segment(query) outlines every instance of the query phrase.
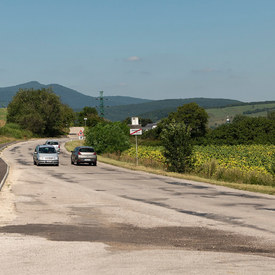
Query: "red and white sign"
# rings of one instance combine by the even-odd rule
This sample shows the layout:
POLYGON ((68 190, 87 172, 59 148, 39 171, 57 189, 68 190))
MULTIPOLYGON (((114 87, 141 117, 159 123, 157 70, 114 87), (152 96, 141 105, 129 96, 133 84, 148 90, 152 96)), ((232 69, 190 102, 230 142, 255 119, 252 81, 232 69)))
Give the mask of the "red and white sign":
POLYGON ((84 138, 84 134, 82 130, 80 130, 78 134, 79 138, 79 140, 85 139, 84 138))
POLYGON ((130 129, 130 135, 142 135, 142 129, 130 129))
POLYGON ((80 130, 78 134, 78 136, 84 136, 84 134, 82 130, 80 130))

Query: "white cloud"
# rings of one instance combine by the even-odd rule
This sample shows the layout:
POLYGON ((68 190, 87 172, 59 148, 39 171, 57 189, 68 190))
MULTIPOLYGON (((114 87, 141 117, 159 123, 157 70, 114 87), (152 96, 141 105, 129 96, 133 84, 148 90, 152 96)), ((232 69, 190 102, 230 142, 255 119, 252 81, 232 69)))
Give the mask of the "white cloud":
POLYGON ((127 87, 128 86, 127 83, 123 82, 122 82, 117 85, 120 87, 127 87))
POLYGON ((233 70, 229 69, 219 69, 211 67, 205 67, 207 68, 197 69, 192 70, 193 73, 229 73, 233 70))
POLYGON ((222 71, 214 68, 207 67, 207 68, 193 70, 192 72, 197 73, 211 73, 216 72, 220 72, 222 71))
POLYGON ((115 83, 105 86, 109 89, 119 89, 123 88, 128 87, 128 84, 125 82, 121 82, 119 83, 118 83, 115 84, 115 83))
POLYGON ((137 56, 130 56, 132 57, 128 57, 127 60, 127 61, 131 62, 135 62, 143 60, 139 57, 137 56))

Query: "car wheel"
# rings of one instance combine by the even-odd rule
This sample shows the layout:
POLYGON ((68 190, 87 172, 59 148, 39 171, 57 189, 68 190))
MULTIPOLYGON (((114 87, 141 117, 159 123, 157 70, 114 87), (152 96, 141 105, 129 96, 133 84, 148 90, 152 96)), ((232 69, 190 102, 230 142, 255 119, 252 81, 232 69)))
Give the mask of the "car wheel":
POLYGON ((74 165, 74 163, 72 159, 71 160, 71 164, 74 165))
POLYGON ((97 162, 94 162, 93 165, 96 166, 97 166, 97 162))

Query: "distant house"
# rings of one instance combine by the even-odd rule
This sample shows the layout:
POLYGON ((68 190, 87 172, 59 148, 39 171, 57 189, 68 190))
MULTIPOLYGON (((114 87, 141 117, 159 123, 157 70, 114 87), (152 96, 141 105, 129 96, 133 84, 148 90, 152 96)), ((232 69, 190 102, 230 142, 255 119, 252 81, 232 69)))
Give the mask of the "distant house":
POLYGON ((141 130, 146 131, 151 130, 157 127, 157 123, 150 123, 145 126, 141 128, 143 129, 141 130))

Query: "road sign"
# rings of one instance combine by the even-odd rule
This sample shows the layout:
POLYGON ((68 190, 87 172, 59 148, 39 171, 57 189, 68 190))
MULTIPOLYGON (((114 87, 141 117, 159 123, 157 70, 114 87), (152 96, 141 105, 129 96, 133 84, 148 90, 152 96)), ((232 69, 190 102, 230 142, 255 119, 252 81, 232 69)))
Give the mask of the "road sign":
POLYGON ((84 134, 82 130, 80 130, 78 134, 78 136, 84 136, 84 134))
POLYGON ((132 117, 131 120, 132 125, 138 125, 139 123, 139 118, 137 117, 132 117))
POLYGON ((79 138, 79 140, 82 140, 84 138, 84 134, 82 130, 80 130, 78 134, 79 138))
POLYGON ((130 129, 130 135, 142 135, 142 129, 130 129))

